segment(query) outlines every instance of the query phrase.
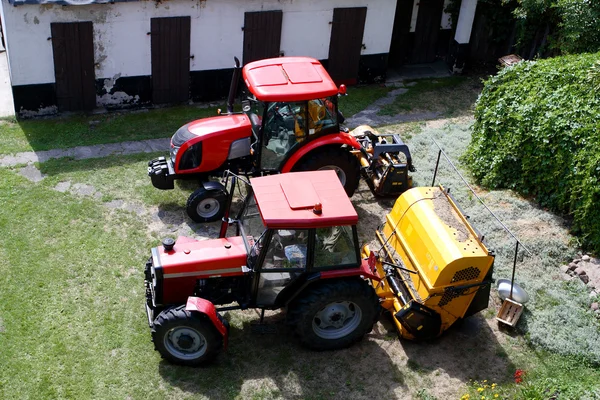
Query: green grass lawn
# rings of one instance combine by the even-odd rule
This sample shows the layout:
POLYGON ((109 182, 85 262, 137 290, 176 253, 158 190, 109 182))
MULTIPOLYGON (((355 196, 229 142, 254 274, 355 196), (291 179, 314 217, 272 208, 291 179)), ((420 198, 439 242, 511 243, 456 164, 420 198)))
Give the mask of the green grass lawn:
POLYGON ((473 114, 473 106, 483 86, 478 77, 453 76, 444 78, 431 78, 408 81, 404 83, 409 90, 405 93, 397 96, 394 102, 383 107, 379 112, 380 115, 392 115, 416 112, 435 112, 447 117, 455 117, 473 114))
MULTIPOLYGON (((366 340, 344 351, 314 352, 303 349, 282 323, 282 314, 267 312, 267 321, 278 329, 275 335, 252 334, 250 325, 260 317, 254 310, 226 313, 231 325, 230 348, 211 365, 198 369, 176 367, 161 360, 152 345, 144 311, 143 264, 162 236, 173 236, 178 222, 189 236, 216 232, 217 224, 193 224, 185 218, 184 204, 190 189, 154 190, 145 174, 146 161, 152 154, 75 161, 70 159, 54 160, 38 166, 47 177, 35 184, 18 175, 18 169, 0 169, 0 225, 4 234, 0 238, 0 367, 0 398, 56 398, 95 399, 100 398, 321 399, 424 398, 453 399, 469 392, 474 399, 484 381, 496 383, 495 392, 501 398, 547 398, 557 390, 563 398, 582 398, 583 394, 600 390, 597 369, 584 359, 556 350, 540 350, 540 341, 547 330, 559 346, 571 341, 586 349, 583 339, 594 340, 598 325, 580 302, 585 288, 553 280, 553 262, 577 251, 559 220, 507 192, 484 193, 487 202, 538 256, 534 259, 525 257, 516 279, 533 295, 519 331, 497 332, 494 306, 435 341, 421 344, 398 340, 393 327, 383 318, 366 340), (527 372, 524 384, 514 384, 513 375, 517 367, 527 372), (117 201, 133 207, 113 209, 107 204, 117 201), (71 189, 62 193, 54 189, 68 183, 71 189), (572 317, 559 313, 562 306, 572 317), (540 235, 534 227, 540 227, 546 234, 540 235)), ((429 138, 439 139, 454 159, 468 143, 468 129, 462 122, 435 129, 422 124, 409 142, 419 171, 415 177, 419 184, 429 184, 435 153, 429 138)), ((505 277, 510 272, 511 242, 470 200, 445 167, 439 173, 440 182, 452 187, 479 229, 486 233, 497 254, 496 277, 505 277)), ((363 189, 353 199, 361 217, 383 218, 383 215, 365 215, 367 203, 389 209, 390 201, 375 199, 363 189)), ((373 235, 361 225, 361 236, 365 241, 373 235)))
POLYGON ((105 114, 88 116, 82 115, 77 115, 29 120, 12 120, 8 119, 0 120, 0 154, 6 154, 33 150, 37 151, 80 146, 157 138, 170 137, 179 127, 192 120, 210 116, 216 116, 216 107, 208 108, 200 108, 196 106, 176 106, 178 107, 162 108, 124 112, 113 112, 105 114))
POLYGON ((360 85, 347 88, 347 95, 339 97, 339 107, 346 118, 351 116, 366 108, 376 100, 386 95, 390 90, 390 88, 380 85, 360 85))
MULTIPOLYGON (((251 325, 260 318, 255 310, 225 313, 231 324, 230 347, 213 364, 197 369, 177 367, 164 362, 153 349, 144 309, 143 267, 151 249, 162 237, 183 234, 195 237, 216 235, 218 224, 194 224, 185 216, 184 205, 192 188, 178 186, 172 191, 155 190, 145 173, 149 154, 83 160, 59 159, 37 165, 46 178, 36 184, 19 175, 19 168, 0 168, 0 360, 0 398, 147 399, 370 399, 374 398, 457 399, 468 393, 470 398, 529 399, 561 399, 600 398, 600 348, 600 325, 588 309, 589 295, 579 281, 564 283, 557 274, 558 266, 578 251, 562 220, 507 191, 478 191, 487 203, 535 254, 533 258, 520 253, 516 280, 532 295, 517 330, 499 330, 494 318, 499 304, 493 293, 490 308, 427 344, 399 341, 393 326, 383 317, 366 339, 349 349, 333 352, 315 352, 302 349, 282 322, 283 315, 268 311, 266 320, 278 329, 276 334, 262 335, 251 332, 251 325), (516 385, 513 375, 517 368, 526 371, 524 382, 516 385)), ((0 123, 0 134, 5 136, 0 153, 39 146, 35 150, 135 139, 140 131, 152 137, 167 137, 185 121, 215 112, 191 106, 142 112, 0 123), (25 136, 21 123, 29 126, 30 136, 25 136), (101 121, 90 129, 89 121, 101 121)), ((380 128, 385 132, 400 132, 409 145, 418 171, 414 177, 417 185, 429 185, 437 153, 431 139, 438 140, 457 164, 470 138, 468 117, 455 120, 411 123, 380 128)), ((510 276, 514 243, 467 192, 447 165, 438 171, 438 182, 450 188, 477 228, 486 235, 489 247, 496 251, 495 279, 510 276)), ((364 184, 352 199, 360 216, 359 233, 362 242, 373 239, 371 225, 380 223, 393 201, 374 198, 364 184)), ((348 96, 340 99, 340 107, 349 117, 389 91, 383 86, 350 87, 348 96)), ((437 110, 452 102, 462 89, 466 100, 475 83, 459 79, 439 90, 448 100, 438 100, 437 110)), ((426 99, 434 97, 429 86, 438 84, 424 81, 415 89, 411 110, 426 109, 426 99)), ((468 106, 456 107, 468 114, 468 106)))

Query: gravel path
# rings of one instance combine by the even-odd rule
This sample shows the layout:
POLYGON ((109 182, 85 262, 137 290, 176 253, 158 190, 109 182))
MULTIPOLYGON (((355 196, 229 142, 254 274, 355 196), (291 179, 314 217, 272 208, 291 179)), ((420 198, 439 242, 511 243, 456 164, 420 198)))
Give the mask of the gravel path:
POLYGON ((147 153, 163 151, 167 151, 170 145, 170 138, 162 138, 160 139, 154 139, 138 141, 132 141, 117 143, 75 147, 66 149, 56 149, 45 151, 19 153, 12 155, 5 155, 0 158, 0 167, 9 167, 24 164, 30 164, 36 162, 45 162, 51 159, 67 157, 71 157, 78 160, 82 159, 106 157, 113 155, 126 155, 140 153, 147 153))
POLYGON ((393 103, 393 102, 397 96, 405 93, 410 89, 402 87, 388 92, 387 96, 381 98, 376 101, 365 109, 354 115, 346 119, 345 123, 351 130, 361 125, 369 125, 375 127, 383 125, 391 125, 406 122, 419 121, 437 118, 441 116, 441 113, 435 112, 416 113, 404 114, 397 114, 392 116, 386 115, 379 115, 377 114, 383 106, 393 103))

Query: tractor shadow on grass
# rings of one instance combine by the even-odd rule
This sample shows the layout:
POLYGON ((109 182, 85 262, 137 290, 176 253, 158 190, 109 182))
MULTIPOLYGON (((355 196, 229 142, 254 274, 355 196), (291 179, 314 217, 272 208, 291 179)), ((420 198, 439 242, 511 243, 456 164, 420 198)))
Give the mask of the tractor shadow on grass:
POLYGON ((502 330, 497 327, 496 321, 488 320, 480 313, 458 322, 440 337, 426 342, 413 342, 402 339, 402 347, 408 358, 407 367, 416 371, 432 373, 432 380, 441 373, 445 373, 451 378, 455 378, 464 383, 474 380, 492 382, 500 384, 512 380, 516 367, 510 359, 503 346, 498 340, 498 335, 503 335, 502 330))
POLYGON ((167 202, 158 205, 158 210, 151 215, 152 221, 152 226, 153 230, 158 232, 163 236, 175 237, 180 236, 207 238, 218 238, 221 223, 220 221, 207 223, 196 223, 189 218, 185 210, 180 204, 173 202, 167 202))
POLYGON ((231 398, 249 398, 326 399, 333 398, 364 399, 397 397, 406 391, 405 377, 386 351, 373 337, 374 332, 349 348, 336 351, 312 351, 301 347, 293 332, 284 324, 285 316, 283 312, 268 312, 264 322, 276 333, 256 333, 252 326, 258 322, 259 316, 255 310, 228 312, 232 325, 230 333, 228 350, 219 355, 215 361, 201 368, 177 367, 162 360, 158 366, 160 375, 171 385, 183 391, 202 395, 212 399, 231 398))

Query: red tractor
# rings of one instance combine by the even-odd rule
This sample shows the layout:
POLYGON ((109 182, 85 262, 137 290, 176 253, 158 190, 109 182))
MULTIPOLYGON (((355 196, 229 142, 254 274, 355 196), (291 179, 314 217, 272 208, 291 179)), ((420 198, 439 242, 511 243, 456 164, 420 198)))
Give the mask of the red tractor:
POLYGON ((227 344, 228 324, 218 313, 223 311, 252 308, 266 310, 286 308, 287 323, 291 325, 303 344, 314 349, 336 349, 349 346, 370 331, 380 312, 379 301, 371 282, 380 280, 366 260, 361 259, 357 230, 358 217, 334 170, 273 175, 250 179, 251 187, 236 218, 223 220, 220 238, 200 241, 184 237, 164 240, 162 246, 154 248, 145 269, 146 308, 155 348, 165 359, 177 364, 196 366, 212 358, 227 344), (233 237, 224 237, 228 226, 234 226, 238 234, 233 237))
POLYGON ((315 59, 304 57, 282 57, 249 63, 241 69, 246 89, 243 93, 242 112, 233 112, 233 104, 240 78, 240 67, 237 58, 230 90, 226 114, 194 121, 183 126, 172 136, 170 158, 160 157, 149 162, 148 173, 155 187, 161 189, 173 189, 175 179, 192 179, 200 182, 200 188, 193 192, 187 201, 186 210, 191 219, 197 222, 219 221, 225 211, 228 195, 224 185, 209 178, 221 177, 226 170, 249 176, 260 176, 282 172, 320 170, 334 170, 349 197, 353 194, 358 185, 361 173, 376 195, 397 195, 411 186, 408 171, 413 169, 409 150, 396 134, 383 138, 371 129, 363 129, 354 134, 342 127, 343 117, 338 108, 338 94, 345 94, 345 87, 341 86, 339 90, 321 64, 315 59))

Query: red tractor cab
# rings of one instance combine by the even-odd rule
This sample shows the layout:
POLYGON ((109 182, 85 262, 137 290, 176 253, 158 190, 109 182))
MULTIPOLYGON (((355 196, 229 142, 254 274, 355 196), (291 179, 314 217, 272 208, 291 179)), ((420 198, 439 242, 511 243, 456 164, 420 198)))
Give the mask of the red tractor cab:
POLYGON ((162 246, 154 248, 145 269, 146 309, 156 350, 166 359, 174 363, 193 366, 201 364, 215 356, 227 344, 228 324, 218 313, 229 310, 255 308, 263 310, 285 308, 288 323, 306 346, 321 350, 345 347, 364 337, 378 317, 380 309, 378 299, 369 279, 380 280, 361 257, 356 226, 359 218, 334 170, 273 175, 251 179, 251 188, 237 217, 223 222, 223 227, 234 225, 238 235, 226 238, 222 228, 220 238, 201 241, 180 237, 177 241, 165 240, 162 246))
POLYGON ((197 179, 201 185, 188 199, 186 210, 191 219, 197 222, 207 222, 220 219, 225 209, 227 192, 221 183, 209 180, 210 177, 220 177, 227 170, 251 176, 256 176, 281 172, 331 169, 335 171, 343 185, 347 195, 351 196, 357 187, 360 176, 359 160, 349 151, 362 149, 360 143, 350 134, 339 129, 343 118, 338 111, 338 89, 321 64, 313 58, 301 57, 283 57, 252 62, 243 67, 242 73, 245 86, 241 113, 233 113, 233 103, 240 77, 239 62, 237 58, 229 97, 227 114, 194 121, 183 126, 172 136, 170 158, 161 157, 149 162, 148 172, 154 186, 160 189, 173 189, 175 179, 197 179))

